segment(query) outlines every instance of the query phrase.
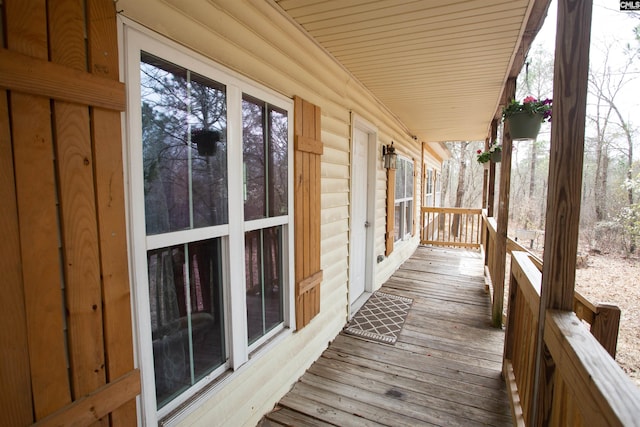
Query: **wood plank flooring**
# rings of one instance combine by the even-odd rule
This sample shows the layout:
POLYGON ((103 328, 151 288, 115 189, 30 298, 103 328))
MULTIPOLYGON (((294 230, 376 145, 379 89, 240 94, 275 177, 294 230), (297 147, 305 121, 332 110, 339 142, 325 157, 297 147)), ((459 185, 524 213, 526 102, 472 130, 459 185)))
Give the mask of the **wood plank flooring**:
POLYGON ((504 332, 490 327, 490 300, 484 289, 482 257, 479 252, 419 246, 415 254, 382 286, 381 291, 415 299, 396 345, 380 344, 341 333, 274 409, 261 421, 260 426, 470 426, 511 426, 511 416, 504 383, 500 374, 504 332))

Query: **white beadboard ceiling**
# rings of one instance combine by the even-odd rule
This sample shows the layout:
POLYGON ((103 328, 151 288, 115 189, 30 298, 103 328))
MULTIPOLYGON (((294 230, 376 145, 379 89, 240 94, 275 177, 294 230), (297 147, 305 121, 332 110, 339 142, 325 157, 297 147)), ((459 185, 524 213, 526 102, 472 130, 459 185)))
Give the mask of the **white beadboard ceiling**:
POLYGON ((429 142, 464 140, 484 140, 501 98, 502 89, 511 69, 534 0, 274 0, 282 9, 360 81, 421 140, 429 142))

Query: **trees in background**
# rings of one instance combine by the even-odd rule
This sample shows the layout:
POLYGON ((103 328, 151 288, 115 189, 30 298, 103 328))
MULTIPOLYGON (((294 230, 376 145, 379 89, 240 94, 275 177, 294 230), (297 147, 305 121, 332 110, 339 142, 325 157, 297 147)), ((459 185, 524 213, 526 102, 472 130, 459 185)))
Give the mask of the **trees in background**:
MULTIPOLYGON (((640 206, 638 194, 640 190, 640 163, 635 158, 638 148, 637 112, 629 107, 629 84, 640 72, 640 24, 636 29, 637 46, 623 46, 620 42, 612 41, 601 45, 599 58, 590 68, 584 167, 583 191, 581 217, 581 237, 591 248, 605 252, 619 249, 633 254, 640 239, 640 206)), ((511 200, 510 215, 510 235, 519 229, 544 230, 550 142, 550 126, 544 125, 536 142, 515 142, 512 155, 511 200)), ((477 207, 481 205, 483 167, 475 161, 476 149, 484 149, 484 142, 448 142, 452 157, 443 168, 443 206, 477 207)), ((541 48, 531 51, 526 65, 518 79, 517 99, 530 95, 539 98, 552 97, 553 69, 553 54, 541 48)))

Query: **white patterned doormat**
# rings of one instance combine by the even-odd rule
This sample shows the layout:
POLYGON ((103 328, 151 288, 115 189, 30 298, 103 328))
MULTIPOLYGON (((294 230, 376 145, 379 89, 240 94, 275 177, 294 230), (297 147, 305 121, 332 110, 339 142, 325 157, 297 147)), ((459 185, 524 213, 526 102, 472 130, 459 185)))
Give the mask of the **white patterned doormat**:
POLYGON ((375 292, 364 305, 349 322, 344 330, 345 333, 389 344, 395 344, 402 328, 409 310, 413 301, 413 299, 380 292, 375 292))

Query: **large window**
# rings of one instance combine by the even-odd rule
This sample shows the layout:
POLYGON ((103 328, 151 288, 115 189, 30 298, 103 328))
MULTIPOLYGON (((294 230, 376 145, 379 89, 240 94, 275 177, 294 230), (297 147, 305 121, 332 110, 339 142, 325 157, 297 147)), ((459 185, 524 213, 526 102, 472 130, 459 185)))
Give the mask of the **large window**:
POLYGON ((139 327, 139 354, 143 388, 143 418, 152 425, 224 374, 248 361, 250 354, 288 326, 292 318, 292 235, 290 153, 292 101, 272 94, 218 68, 135 33, 129 46, 128 79, 139 83, 140 91, 130 97, 131 105, 140 105, 139 111, 129 113, 132 230, 133 234, 136 313, 139 327))
POLYGON ((395 241, 403 240, 411 236, 413 232, 414 198, 414 169, 413 162, 407 158, 398 157, 397 162, 395 189, 395 206, 394 221, 395 219, 394 229, 395 241))
MULTIPOLYGON (((142 52, 140 71, 145 228, 147 236, 226 224, 228 216, 227 193, 226 118, 226 93, 223 85, 151 55, 142 52)), ((226 361, 221 244, 220 237, 202 240, 197 235, 177 234, 174 239, 178 244, 165 247, 147 244, 147 257, 149 300, 157 406, 161 407, 226 361)))

